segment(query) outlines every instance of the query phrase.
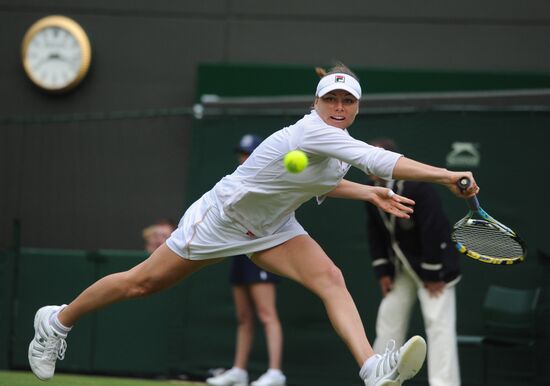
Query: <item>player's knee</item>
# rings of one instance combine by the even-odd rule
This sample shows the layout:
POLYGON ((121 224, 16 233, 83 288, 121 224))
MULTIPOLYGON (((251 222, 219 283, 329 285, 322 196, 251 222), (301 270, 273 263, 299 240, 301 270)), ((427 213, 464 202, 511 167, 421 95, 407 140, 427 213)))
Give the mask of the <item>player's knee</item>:
POLYGON ((131 271, 123 273, 123 279, 121 282, 126 292, 128 298, 137 298, 147 296, 159 290, 159 286, 153 278, 146 276, 138 275, 131 271))
POLYGON ((334 286, 343 287, 345 287, 345 282, 344 277, 341 270, 333 264, 327 271, 327 278, 330 283, 334 286))
POLYGON ((153 292, 150 286, 145 283, 138 282, 128 287, 127 291, 129 299, 130 298, 137 298, 144 297, 152 293, 153 292))
POLYGON ((335 288, 345 288, 345 281, 342 273, 340 269, 334 265, 330 265, 324 269, 321 273, 316 276, 316 286, 318 290, 323 291, 335 288))

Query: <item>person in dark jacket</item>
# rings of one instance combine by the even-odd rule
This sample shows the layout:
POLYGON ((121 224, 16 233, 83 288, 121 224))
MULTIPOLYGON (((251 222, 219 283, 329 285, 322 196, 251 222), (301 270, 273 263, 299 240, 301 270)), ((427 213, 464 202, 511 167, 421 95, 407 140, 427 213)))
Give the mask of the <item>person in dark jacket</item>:
MULTIPOLYGON (((387 345, 401 345, 405 338, 412 310, 417 298, 420 303, 428 344, 428 376, 430 386, 460 386, 460 379, 456 333, 456 314, 455 285, 460 279, 459 257, 450 239, 450 226, 437 192, 433 186, 424 182, 408 181, 387 181, 375 176, 369 177, 375 185, 388 187, 396 193, 413 199, 416 203, 414 212, 409 219, 402 219, 383 212, 371 204, 366 203, 368 218, 368 236, 374 272, 378 279, 383 297, 379 307, 376 324, 376 339, 373 346, 375 352, 381 354, 387 345)), ((370 144, 392 151, 397 151, 397 147, 391 139, 381 138, 370 142, 370 144)))

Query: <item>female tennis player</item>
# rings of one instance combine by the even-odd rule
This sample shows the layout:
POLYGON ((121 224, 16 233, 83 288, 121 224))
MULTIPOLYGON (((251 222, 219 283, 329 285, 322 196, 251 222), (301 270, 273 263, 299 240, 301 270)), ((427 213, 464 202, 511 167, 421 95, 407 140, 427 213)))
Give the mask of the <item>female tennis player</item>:
POLYGON ((35 335, 29 346, 29 360, 31 368, 37 377, 44 380, 54 377, 56 359, 63 359, 66 347, 65 339, 74 324, 83 316, 113 303, 154 293, 172 286, 204 267, 225 257, 246 254, 263 269, 297 281, 320 297, 335 330, 348 347, 360 368, 359 374, 366 386, 399 385, 416 374, 424 362, 426 350, 425 340, 418 336, 412 337, 399 349, 387 348, 385 355, 375 355, 366 335, 361 319, 339 269, 296 220, 294 212, 301 204, 316 196, 320 205, 327 196, 368 201, 401 218, 409 218, 414 202, 383 187, 373 187, 352 182, 343 178, 351 166, 386 179, 417 180, 443 184, 459 197, 469 197, 477 193, 478 188, 470 172, 454 172, 420 163, 395 153, 371 146, 350 136, 347 129, 353 123, 358 112, 362 89, 357 78, 345 65, 338 65, 320 79, 316 91, 312 111, 294 124, 270 135, 233 174, 226 176, 188 208, 170 238, 147 259, 130 270, 106 276, 94 283, 67 305, 41 307, 34 318, 35 335), (309 159, 309 167, 299 174, 291 174, 283 167, 283 156, 295 148, 304 151, 309 159), (463 194, 455 184, 463 176, 472 180, 471 186, 463 194))

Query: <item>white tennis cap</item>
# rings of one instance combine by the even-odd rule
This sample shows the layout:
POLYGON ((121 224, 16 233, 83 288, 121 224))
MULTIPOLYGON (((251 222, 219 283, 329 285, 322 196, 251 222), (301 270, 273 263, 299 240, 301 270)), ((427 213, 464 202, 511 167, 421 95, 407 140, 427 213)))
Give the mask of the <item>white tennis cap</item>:
POLYGON ((361 99, 362 92, 361 87, 358 81, 352 76, 348 74, 342 73, 334 73, 325 76, 319 81, 316 92, 316 97, 322 97, 327 93, 334 90, 343 90, 347 91, 351 94, 357 99, 361 99))

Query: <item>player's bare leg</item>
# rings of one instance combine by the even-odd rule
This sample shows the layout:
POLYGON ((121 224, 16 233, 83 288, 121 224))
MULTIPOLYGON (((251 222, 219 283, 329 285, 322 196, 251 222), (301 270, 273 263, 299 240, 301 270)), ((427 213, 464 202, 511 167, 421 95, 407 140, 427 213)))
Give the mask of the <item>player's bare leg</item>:
POLYGON ((335 330, 348 347, 361 368, 360 375, 367 386, 376 385, 400 385, 403 381, 412 377, 418 372, 424 362, 426 350, 425 341, 420 337, 413 337, 400 348, 388 347, 385 354, 381 356, 375 356, 372 348, 366 336, 362 322, 354 302, 347 289, 341 272, 323 250, 310 236, 300 235, 276 247, 254 254, 252 258, 258 265, 277 274, 293 279, 312 291, 320 297, 324 304, 328 315, 335 330))
POLYGON ((109 275, 99 280, 86 289, 74 300, 67 306, 49 306, 43 307, 36 313, 34 322, 35 336, 29 346, 28 358, 31 368, 37 377, 44 380, 50 379, 54 375, 56 359, 63 359, 66 347, 65 338, 72 327, 82 316, 116 302, 148 295, 170 287, 205 266, 221 260, 192 261, 182 258, 173 252, 165 244, 160 247, 147 259, 128 271, 109 275))
POLYGON ((220 261, 222 259, 208 260, 191 260, 183 259, 163 244, 147 259, 130 270, 109 275, 99 280, 86 289, 59 314, 59 321, 66 326, 73 326, 83 315, 97 310, 113 303, 133 298, 142 297, 169 288, 198 270, 207 265, 220 261))
POLYGON ((315 241, 307 235, 303 235, 294 238, 276 247, 257 253, 252 256, 253 261, 265 269, 275 273, 292 279, 300 283, 320 297, 324 304, 330 320, 336 331, 350 349, 358 364, 362 365, 365 360, 374 354, 373 350, 366 336, 362 322, 353 300, 347 289, 341 272, 315 241))

